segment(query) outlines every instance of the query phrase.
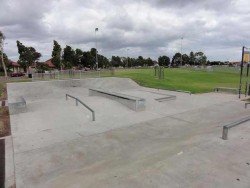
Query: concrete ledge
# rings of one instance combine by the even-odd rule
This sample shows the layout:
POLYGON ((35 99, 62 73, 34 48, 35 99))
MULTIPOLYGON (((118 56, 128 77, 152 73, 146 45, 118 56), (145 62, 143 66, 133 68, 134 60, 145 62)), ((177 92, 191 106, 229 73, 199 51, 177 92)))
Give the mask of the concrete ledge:
POLYGON ((145 110, 145 99, 132 96, 119 93, 107 91, 99 89, 89 89, 89 95, 92 96, 100 96, 108 98, 116 101, 122 104, 135 111, 141 111, 145 110))
POLYGON ((245 108, 247 108, 247 107, 250 103, 250 102, 246 102, 245 104, 245 108))
POLYGON ((241 124, 250 120, 250 116, 246 117, 242 119, 236 121, 225 125, 223 126, 222 139, 227 140, 228 138, 228 131, 229 129, 241 124))
POLYGON ((215 89, 214 87, 214 92, 218 92, 229 93, 238 94, 239 93, 239 89, 238 88, 234 88, 222 87, 216 87, 215 89))
POLYGON ((10 114, 15 114, 22 113, 27 111, 26 104, 26 102, 24 98, 23 97, 19 97, 17 98, 11 102, 8 103, 9 109, 10 114))

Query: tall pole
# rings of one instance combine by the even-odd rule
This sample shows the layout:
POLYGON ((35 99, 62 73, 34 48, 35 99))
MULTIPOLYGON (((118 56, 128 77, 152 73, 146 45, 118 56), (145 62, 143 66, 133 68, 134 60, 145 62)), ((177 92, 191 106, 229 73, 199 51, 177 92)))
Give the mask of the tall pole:
POLYGON ((182 43, 183 37, 181 37, 181 67, 182 65, 183 60, 182 57, 182 43))
POLYGON ((61 48, 60 55, 60 69, 62 72, 62 50, 61 48))
POLYGON ((244 55, 244 51, 245 47, 243 45, 242 50, 242 58, 240 68, 241 66, 240 72, 240 76, 239 91, 239 99, 241 97, 241 93, 242 83, 242 79, 243 69, 244 55))
POLYGON ((127 69, 128 67, 128 50, 130 49, 127 49, 127 69))
POLYGON ((95 39, 96 53, 96 66, 98 71, 98 57, 97 44, 97 39, 96 34, 98 30, 98 28, 95 28, 95 39))
POLYGON ((3 47, 4 45, 4 39, 2 36, 0 40, 2 41, 0 41, 1 49, 1 53, 2 51, 1 55, 1 59, 4 71, 6 79, 7 77, 7 73, 5 64, 3 55, 4 53, 3 47))

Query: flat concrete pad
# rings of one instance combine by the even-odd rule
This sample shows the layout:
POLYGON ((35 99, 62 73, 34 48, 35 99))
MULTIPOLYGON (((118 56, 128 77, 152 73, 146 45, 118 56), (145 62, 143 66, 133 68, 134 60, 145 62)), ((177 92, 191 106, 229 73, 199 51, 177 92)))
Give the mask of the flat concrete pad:
POLYGON ((14 152, 16 187, 73 187, 91 187, 95 188, 102 187, 128 188, 135 187, 143 188, 164 187, 250 187, 250 152, 249 148, 250 140, 250 122, 230 130, 230 139, 226 141, 221 139, 222 124, 250 114, 250 110, 244 108, 243 102, 239 101, 235 95, 214 93, 195 95, 140 87, 130 79, 110 78, 95 79, 75 80, 73 85, 67 81, 40 82, 30 83, 14 83, 8 84, 8 96, 10 101, 21 94, 25 98, 27 105, 27 112, 11 115, 11 124, 14 152), (146 99, 146 111, 136 112, 115 101, 106 98, 95 96, 88 96, 88 87, 112 90, 121 93, 146 99), (65 100, 66 92, 78 98, 94 109, 96 116, 96 122, 91 121, 91 113, 82 106, 76 106, 73 99, 65 100), (160 94, 173 95, 177 96, 175 100, 159 102, 154 99, 163 96, 160 94))

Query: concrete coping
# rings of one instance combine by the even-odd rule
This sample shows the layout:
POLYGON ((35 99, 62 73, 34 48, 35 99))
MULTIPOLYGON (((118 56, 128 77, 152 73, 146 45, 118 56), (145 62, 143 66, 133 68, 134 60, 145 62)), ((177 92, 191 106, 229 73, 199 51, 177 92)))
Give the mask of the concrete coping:
POLYGON ((219 92, 220 91, 225 92, 228 91, 226 92, 230 91, 234 93, 238 93, 239 91, 239 89, 237 88, 221 87, 216 87, 215 89, 214 87, 214 92, 219 92))
POLYGON ((227 140, 228 138, 228 131, 229 129, 241 124, 250 120, 250 116, 243 118, 239 120, 232 122, 223 126, 222 139, 227 140))
POLYGON ((250 102, 246 102, 245 104, 245 108, 247 108, 247 107, 250 103, 250 102))
POLYGON ((145 110, 145 101, 147 101, 143 98, 136 97, 120 93, 109 91, 104 90, 100 89, 89 89, 89 95, 91 96, 95 95, 96 96, 100 96, 108 98, 112 100, 114 100, 122 104, 135 111, 140 111, 145 110))
POLYGON ((115 92, 108 91, 106 90, 98 89, 94 89, 90 88, 89 90, 96 91, 100 93, 102 93, 117 97, 126 99, 130 100, 141 101, 145 101, 145 99, 143 98, 141 98, 129 95, 119 93, 115 92))

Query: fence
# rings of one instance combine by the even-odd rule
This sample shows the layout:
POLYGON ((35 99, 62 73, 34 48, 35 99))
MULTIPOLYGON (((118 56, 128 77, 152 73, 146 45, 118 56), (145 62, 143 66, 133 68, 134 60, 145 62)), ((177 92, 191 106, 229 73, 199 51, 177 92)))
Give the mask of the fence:
POLYGON ((43 81, 50 80, 59 80, 76 79, 93 78, 104 77, 113 76, 114 74, 114 70, 110 70, 106 69, 108 70, 93 71, 75 70, 70 70, 54 71, 43 73, 33 73, 32 76, 32 81, 38 81, 45 80, 43 81))

